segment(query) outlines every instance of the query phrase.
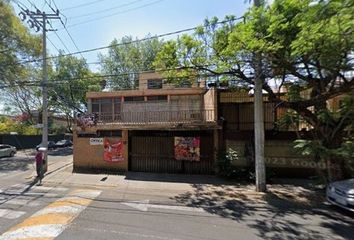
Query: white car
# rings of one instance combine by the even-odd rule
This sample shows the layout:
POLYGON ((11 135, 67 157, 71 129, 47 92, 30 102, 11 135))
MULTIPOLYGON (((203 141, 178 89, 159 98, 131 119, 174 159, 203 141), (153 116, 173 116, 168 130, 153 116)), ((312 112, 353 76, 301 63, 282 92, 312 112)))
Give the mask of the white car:
POLYGON ((10 145, 4 144, 0 144, 0 157, 12 157, 16 154, 17 150, 16 147, 10 145))
POLYGON ((328 202, 350 211, 354 212, 354 179, 350 179, 341 181, 334 182, 329 184, 326 191, 326 197, 328 202))

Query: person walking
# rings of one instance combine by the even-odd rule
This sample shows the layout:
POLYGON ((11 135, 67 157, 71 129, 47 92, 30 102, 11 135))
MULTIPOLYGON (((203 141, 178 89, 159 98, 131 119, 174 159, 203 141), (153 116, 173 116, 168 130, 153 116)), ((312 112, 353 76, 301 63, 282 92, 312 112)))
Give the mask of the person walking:
POLYGON ((43 176, 43 158, 44 156, 43 149, 39 148, 37 148, 37 152, 35 156, 36 164, 37 179, 39 180, 39 185, 41 185, 43 176))

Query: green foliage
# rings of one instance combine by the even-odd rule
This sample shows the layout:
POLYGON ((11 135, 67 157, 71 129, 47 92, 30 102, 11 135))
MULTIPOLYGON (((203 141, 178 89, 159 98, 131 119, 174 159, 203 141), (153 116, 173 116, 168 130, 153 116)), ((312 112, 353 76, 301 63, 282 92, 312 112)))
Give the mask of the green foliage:
POLYGON ((238 156, 237 151, 236 151, 231 148, 230 148, 226 151, 219 152, 217 159, 216 165, 217 169, 217 172, 219 176, 231 178, 229 177, 235 177, 236 172, 236 168, 233 166, 233 162, 238 160, 238 156))
POLYGON ((77 58, 73 56, 59 56, 54 63, 54 67, 50 74, 49 82, 53 85, 50 89, 50 105, 55 111, 66 114, 72 117, 73 112, 82 112, 86 110, 86 92, 92 90, 97 90, 101 89, 101 79, 91 72, 85 60, 77 58))
POLYGON ((345 100, 340 108, 334 108, 327 102, 336 97, 353 92, 354 83, 352 76, 345 74, 354 70, 353 60, 354 44, 354 2, 350 0, 325 0, 321 1, 305 0, 274 0, 271 5, 250 8, 243 20, 233 21, 234 17, 226 17, 224 23, 219 23, 217 18, 206 20, 203 26, 197 28, 193 35, 185 35, 176 40, 167 42, 157 56, 155 66, 162 69, 177 69, 166 74, 173 82, 173 76, 184 75, 212 74, 216 76, 226 76, 242 82, 243 86, 254 87, 256 56, 261 57, 262 67, 260 76, 263 82, 263 88, 268 94, 269 100, 273 102, 278 106, 290 109, 289 114, 283 119, 283 123, 291 124, 292 120, 296 125, 301 119, 313 128, 313 138, 311 143, 299 143, 307 155, 310 147, 319 148, 315 151, 321 151, 321 146, 331 150, 322 152, 333 158, 338 157, 332 152, 340 147, 346 137, 352 136, 354 118, 353 113, 354 105, 352 100, 345 100), (285 100, 273 86, 275 80, 282 86, 286 86, 289 91, 285 100), (308 93, 306 97, 302 96, 305 89, 308 93))
POLYGON ((321 141, 315 140, 309 140, 299 139, 294 141, 294 144, 295 142, 294 148, 300 151, 301 153, 302 154, 306 156, 316 156, 314 155, 323 156, 327 156, 328 152, 328 148, 327 150, 322 144, 321 141))
POLYGON ((52 124, 49 128, 50 133, 53 134, 57 135, 60 134, 64 134, 68 132, 67 129, 67 127, 60 125, 56 124, 52 124))
POLYGON ((114 90, 125 89, 132 89, 137 87, 138 83, 138 72, 152 70, 154 69, 153 62, 157 53, 161 48, 162 42, 156 38, 144 41, 139 41, 135 40, 130 36, 125 36, 120 40, 114 39, 111 43, 112 47, 109 50, 107 55, 103 54, 99 55, 101 62, 102 70, 103 74, 110 75, 114 75, 109 77, 107 87, 114 90))
POLYGON ((32 125, 26 124, 28 123, 22 123, 17 121, 11 120, 13 119, 2 117, 4 118, 0 118, 0 134, 9 134, 12 132, 16 132, 21 135, 34 135, 38 134, 38 129, 37 129, 32 125))
POLYGON ((0 0, 0 77, 1 75, 0 83, 10 84, 19 79, 25 71, 25 66, 19 63, 22 59, 30 57, 37 57, 40 55, 41 47, 41 40, 40 36, 31 35, 28 30, 19 19, 10 4, 4 0, 0 0))

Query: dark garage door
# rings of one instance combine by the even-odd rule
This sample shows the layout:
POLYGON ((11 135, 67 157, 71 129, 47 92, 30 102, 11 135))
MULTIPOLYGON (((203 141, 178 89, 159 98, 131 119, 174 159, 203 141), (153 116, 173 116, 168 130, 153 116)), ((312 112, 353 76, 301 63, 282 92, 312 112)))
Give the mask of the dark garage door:
POLYGON ((213 137, 212 132, 170 132, 148 131, 135 131, 130 133, 130 140, 129 144, 130 148, 129 157, 129 171, 145 172, 166 173, 200 174, 214 174, 213 145, 213 137), (186 137, 195 136, 200 136, 200 161, 187 161, 175 160, 174 155, 174 136, 182 136, 186 137))

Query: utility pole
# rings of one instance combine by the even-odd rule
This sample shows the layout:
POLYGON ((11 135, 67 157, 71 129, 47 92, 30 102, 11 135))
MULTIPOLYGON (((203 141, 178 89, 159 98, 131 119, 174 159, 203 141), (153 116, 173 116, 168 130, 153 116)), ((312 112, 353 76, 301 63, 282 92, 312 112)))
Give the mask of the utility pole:
MULTIPOLYGON (((40 31, 42 28, 42 56, 43 60, 42 65, 42 80, 41 84, 42 88, 42 122, 43 126, 42 131, 42 141, 41 146, 48 150, 48 89, 47 62, 46 39, 46 31, 55 31, 52 29, 47 29, 47 24, 48 20, 56 19, 60 19, 59 10, 52 14, 48 14, 36 8, 36 12, 30 11, 21 7, 21 11, 19 15, 22 21, 25 21, 27 15, 30 19, 26 22, 29 24, 30 28, 34 28, 36 32, 40 31)), ((47 160, 47 154, 45 154, 45 159, 43 168, 45 173, 48 167, 47 160)))
MULTIPOLYGON (((254 100, 254 116, 255 146, 255 161, 256 183, 256 191, 261 192, 266 192, 266 175, 265 170, 264 147, 265 138, 264 133, 264 123, 263 102, 262 89, 263 85, 262 68, 262 64, 261 53, 255 53, 254 58, 255 69, 254 100)), ((254 0, 254 6, 259 7, 262 5, 261 0, 254 0)))

